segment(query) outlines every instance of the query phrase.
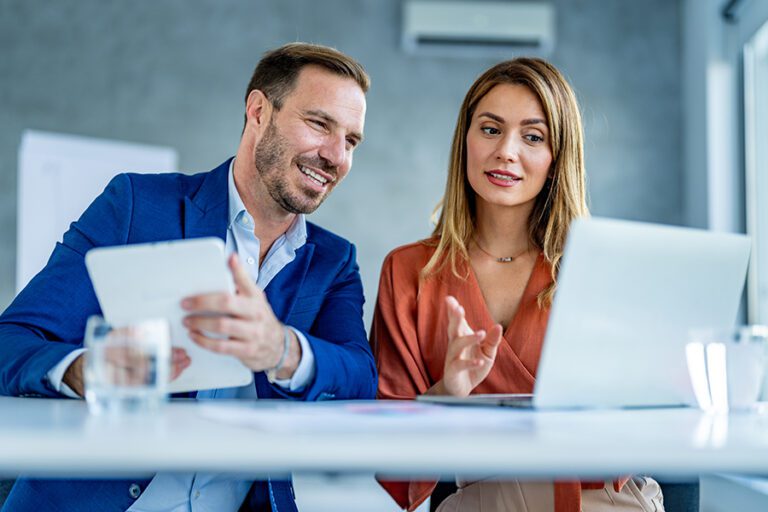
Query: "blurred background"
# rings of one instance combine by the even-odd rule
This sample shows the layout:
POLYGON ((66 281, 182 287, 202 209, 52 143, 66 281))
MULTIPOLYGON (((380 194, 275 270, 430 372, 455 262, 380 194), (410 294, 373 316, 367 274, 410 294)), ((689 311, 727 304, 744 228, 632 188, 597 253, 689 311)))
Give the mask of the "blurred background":
MULTIPOLYGON (((366 325, 370 324, 381 262, 390 249, 429 235, 431 213, 443 192, 451 134, 464 93, 478 74, 499 60, 517 55, 512 46, 460 44, 433 52, 408 49, 402 43, 408 0, 0 0, 0 311, 15 295, 19 199, 19 148, 26 129, 166 147, 176 151, 180 172, 194 173, 213 169, 236 151, 242 126, 244 91, 255 65, 264 51, 294 40, 331 45, 360 60, 371 76, 364 144, 357 150, 351 174, 311 219, 356 243, 366 292, 366 325)), ((758 234, 759 225, 748 212, 759 200, 768 134, 760 120, 768 84, 748 80, 765 74, 768 44, 758 31, 768 18, 767 0, 549 0, 532 3, 545 4, 554 17, 548 46, 538 51, 562 70, 576 90, 584 117, 590 206, 595 215, 758 234), (745 75, 744 46, 752 44, 755 73, 745 75)), ((763 297, 755 264, 751 276, 756 299, 763 297)), ((467 20, 480 26, 506 24, 505 19, 467 20)), ((135 170, 116 166, 113 173, 135 170)), ((68 223, 74 219, 48 219, 68 223)))
MULTIPOLYGON (((17 229, 18 152, 24 130, 30 129, 170 147, 178 153, 178 170, 189 173, 211 170, 236 151, 242 124, 244 88, 263 51, 297 39, 334 46, 363 62, 371 76, 365 143, 358 149, 351 175, 310 219, 356 242, 367 296, 366 322, 368 326, 381 262, 391 248, 429 235, 429 217, 443 190, 449 146, 458 108, 469 84, 487 67, 516 52, 510 47, 429 53, 405 51, 402 43, 405 0, 137 0, 0 0, 0 308, 4 308, 14 297, 17 229)), ((551 0, 537 3, 549 5, 555 19, 551 45, 542 54, 560 68, 577 91, 584 117, 590 204, 595 215, 675 224, 743 230, 744 212, 736 205, 744 178, 736 148, 742 132, 738 110, 738 57, 745 39, 765 20, 765 0, 722 1, 706 0, 551 0), (724 19, 721 9, 734 2, 735 20, 724 19)), ((114 168, 115 173, 134 169, 114 168)))

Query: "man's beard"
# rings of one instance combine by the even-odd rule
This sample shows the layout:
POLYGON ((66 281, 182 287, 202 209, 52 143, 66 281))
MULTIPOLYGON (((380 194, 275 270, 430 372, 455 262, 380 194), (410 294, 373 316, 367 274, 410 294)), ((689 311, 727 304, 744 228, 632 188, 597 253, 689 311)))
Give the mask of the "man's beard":
POLYGON ((294 192, 290 191, 290 174, 294 165, 303 163, 308 166, 320 168, 335 178, 337 174, 335 168, 319 157, 317 159, 289 160, 287 156, 290 146, 277 129, 273 119, 270 123, 262 139, 255 148, 254 155, 254 163, 268 192, 274 201, 285 210, 294 214, 309 214, 315 211, 329 194, 302 187, 301 191, 294 192))

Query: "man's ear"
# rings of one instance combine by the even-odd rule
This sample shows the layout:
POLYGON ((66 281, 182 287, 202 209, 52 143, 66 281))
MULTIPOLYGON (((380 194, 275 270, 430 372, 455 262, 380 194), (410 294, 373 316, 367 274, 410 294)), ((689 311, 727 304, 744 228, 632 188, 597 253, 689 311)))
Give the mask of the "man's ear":
POLYGON ((271 103, 262 91, 255 89, 250 92, 246 102, 246 110, 245 114, 247 119, 246 128, 254 129, 257 134, 261 134, 269 124, 274 109, 271 103))

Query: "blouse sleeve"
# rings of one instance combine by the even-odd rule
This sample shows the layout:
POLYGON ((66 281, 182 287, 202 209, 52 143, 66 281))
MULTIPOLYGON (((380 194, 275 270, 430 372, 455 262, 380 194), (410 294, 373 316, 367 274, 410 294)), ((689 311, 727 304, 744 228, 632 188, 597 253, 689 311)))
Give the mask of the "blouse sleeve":
MULTIPOLYGON (((389 254, 385 260, 382 268, 378 296, 371 329, 370 340, 375 357, 379 374, 378 399, 414 399, 417 395, 425 393, 431 386, 418 343, 416 325, 416 297, 418 290, 418 274, 421 269, 398 264, 393 254, 389 254), (416 277, 409 279, 408 275, 416 277)), ((397 503, 400 507, 410 511, 414 510, 430 496, 438 481, 390 481, 377 476, 378 481, 397 503)))
POLYGON ((419 262, 401 261, 405 258, 395 258, 403 253, 391 253, 385 260, 382 267, 377 301, 370 333, 370 339, 379 374, 378 397, 384 399, 413 399, 418 395, 425 393, 431 386, 421 352, 416 327, 416 296, 418 292, 418 276, 420 269, 410 268, 419 262))

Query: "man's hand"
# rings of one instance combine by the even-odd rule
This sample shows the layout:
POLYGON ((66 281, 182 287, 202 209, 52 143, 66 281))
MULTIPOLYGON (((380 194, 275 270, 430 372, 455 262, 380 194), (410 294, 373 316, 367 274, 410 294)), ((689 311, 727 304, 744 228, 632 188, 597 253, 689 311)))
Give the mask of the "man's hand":
MULTIPOLYGON (((248 367, 255 371, 267 370, 275 367, 282 358, 284 350, 284 326, 275 316, 262 290, 258 288, 233 253, 228 262, 236 287, 236 295, 225 293, 203 294, 186 298, 182 302, 182 307, 191 314, 184 318, 184 325, 188 328, 191 339, 204 348, 219 353, 235 356, 248 367)), ((278 379, 288 379, 292 377, 301 359, 301 347, 295 334, 289 330, 289 350, 277 375, 278 379)))
POLYGON ((84 397, 84 373, 83 369, 84 365, 84 354, 81 354, 71 363, 65 372, 62 381, 80 397, 84 397))
MULTIPOLYGON (((84 352, 71 363, 65 372, 62 381, 79 396, 83 397, 85 393, 84 376, 84 368, 87 352, 84 352)), ((171 355, 171 370, 170 381, 174 380, 191 364, 191 360, 183 348, 173 347, 171 355)), ((126 364, 121 362, 113 357, 109 364, 114 364, 125 368, 126 364)))

